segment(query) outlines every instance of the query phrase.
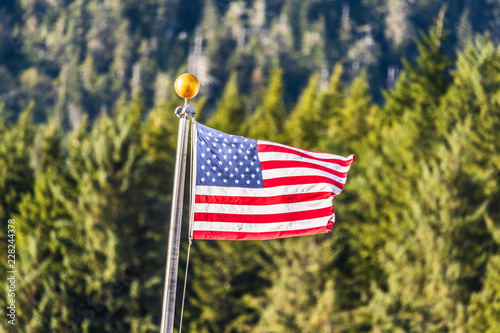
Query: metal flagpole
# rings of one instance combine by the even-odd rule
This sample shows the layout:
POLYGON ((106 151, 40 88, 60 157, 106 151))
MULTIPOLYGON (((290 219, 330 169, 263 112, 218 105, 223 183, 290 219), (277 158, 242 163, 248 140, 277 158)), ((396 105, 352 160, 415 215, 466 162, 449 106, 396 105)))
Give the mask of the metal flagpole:
POLYGON ((195 96, 199 91, 199 82, 192 74, 183 74, 175 80, 175 89, 178 95, 186 100, 183 107, 177 107, 175 112, 180 119, 179 126, 177 148, 172 201, 171 218, 169 236, 164 289, 162 313, 161 329, 160 333, 173 333, 174 324, 175 306, 176 290, 178 269, 182 215, 185 176, 186 170, 187 148, 189 129, 189 121, 186 117, 194 117, 195 113, 195 108, 187 104, 187 100, 195 96))

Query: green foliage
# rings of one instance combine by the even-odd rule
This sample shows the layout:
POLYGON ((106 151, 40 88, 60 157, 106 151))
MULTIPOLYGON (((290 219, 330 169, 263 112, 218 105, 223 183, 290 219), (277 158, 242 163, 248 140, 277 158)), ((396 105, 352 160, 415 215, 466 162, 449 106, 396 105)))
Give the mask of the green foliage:
POLYGON ((247 123, 248 128, 246 131, 250 137, 262 140, 279 141, 283 140, 283 131, 285 114, 283 102, 283 93, 282 70, 278 67, 273 67, 269 77, 269 83, 262 99, 261 103, 247 123))
POLYGON ((285 131, 287 138, 286 142, 293 146, 305 149, 311 149, 318 143, 319 139, 320 131, 316 131, 322 122, 321 115, 321 110, 319 110, 317 101, 318 89, 318 83, 319 75, 314 73, 311 77, 308 85, 300 97, 285 126, 285 131))
POLYGON ((500 328, 500 292, 498 282, 500 278, 500 256, 496 255, 490 258, 486 272, 483 289, 479 292, 472 295, 468 311, 469 311, 469 316, 468 328, 473 332, 497 332, 500 328))
POLYGON ((4 220, 17 211, 16 207, 24 193, 28 193, 32 191, 33 187, 33 171, 30 165, 30 148, 33 144, 35 129, 33 118, 34 105, 32 102, 27 109, 20 115, 16 124, 5 123, 4 111, 0 107, 0 116, 2 135, 2 139, 0 142, 0 167, 2 171, 0 174, 0 217, 4 220))
POLYGON ((238 78, 235 72, 230 77, 223 94, 217 105, 217 110, 208 121, 207 124, 209 126, 227 133, 240 134, 243 121, 245 114, 246 115, 244 102, 239 93, 238 86, 238 78))
MULTIPOLYGON (((0 108, 0 219, 16 218, 17 283, 16 288, 17 330, 28 332, 155 332, 159 329, 178 119, 173 112, 181 101, 164 91, 182 64, 192 37, 195 41, 189 63, 202 72, 202 88, 212 96, 195 99, 197 118, 222 131, 343 155, 356 154, 344 192, 334 200, 337 221, 331 234, 264 242, 195 242, 192 249, 184 325, 189 332, 495 332, 499 330, 500 218, 500 53, 494 36, 476 36, 471 42, 466 32, 481 16, 475 7, 450 5, 449 17, 461 16, 461 43, 467 43, 454 60, 448 56, 442 17, 417 45, 418 57, 406 64, 394 87, 386 91, 384 104, 375 105, 369 82, 379 82, 375 69, 356 68, 364 56, 379 57, 369 43, 384 41, 391 50, 405 50, 407 37, 395 28, 402 23, 411 35, 415 20, 434 1, 418 1, 406 8, 414 14, 396 12, 404 3, 392 1, 387 13, 378 13, 386 1, 355 1, 335 15, 325 1, 289 2, 206 2, 203 11, 198 1, 186 4, 171 0, 144 3, 90 0, 47 5, 41 12, 36 1, 0 5, 1 38, 17 26, 17 37, 24 37, 17 58, 1 47, 0 58, 7 60, 0 73, 14 82, 0 82, 0 94, 5 101, 0 108), (388 30, 374 37, 369 26, 359 27, 369 7, 388 30), (326 67, 344 53, 354 57, 334 67, 329 79, 326 67), (345 49, 334 51, 329 44, 340 39, 345 49), (330 24, 342 27, 341 37, 329 31, 330 24), (306 88, 298 81, 309 78, 306 88), (326 36, 317 41, 317 30, 326 36), (247 99, 247 91, 256 93, 247 99)), ((6 288, 2 289, 0 306, 6 308, 6 288)), ((5 227, 0 232, 2 248, 6 248, 5 227)), ((1 332, 10 330, 5 320, 0 323, 1 332)), ((6 256, 1 257, 0 264, 6 272, 6 256)))
POLYGON ((274 268, 270 273, 270 278, 272 285, 265 296, 259 299, 262 307, 260 320, 255 330, 259 332, 313 332, 326 331, 340 323, 339 308, 335 293, 334 282, 337 275, 333 263, 338 251, 334 249, 335 243, 329 238, 318 236, 267 242, 265 248, 269 257, 274 258, 273 262, 274 268), (325 269, 330 271, 325 275, 325 269))

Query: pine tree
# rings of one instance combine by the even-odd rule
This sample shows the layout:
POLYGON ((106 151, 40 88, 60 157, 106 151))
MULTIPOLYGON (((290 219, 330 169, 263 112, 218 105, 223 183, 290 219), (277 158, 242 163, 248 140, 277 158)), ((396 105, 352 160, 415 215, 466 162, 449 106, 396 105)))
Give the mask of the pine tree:
POLYGON ((356 152, 352 151, 356 143, 360 142, 367 137, 372 120, 373 112, 373 106, 367 80, 364 73, 356 78, 351 85, 349 93, 345 99, 343 107, 338 110, 336 114, 331 117, 328 121, 329 126, 325 139, 326 143, 325 148, 329 151, 339 154, 349 155, 356 152))
POLYGON ((436 26, 429 31, 428 35, 422 35, 423 41, 416 42, 419 54, 415 65, 404 59, 405 71, 398 80, 394 89, 385 94, 386 102, 379 120, 387 126, 401 122, 408 112, 411 121, 415 122, 417 126, 422 128, 416 140, 420 140, 423 148, 427 146, 428 140, 436 130, 436 110, 439 105, 439 99, 446 91, 450 83, 448 72, 452 61, 445 53, 443 45, 445 41, 446 34, 442 29, 442 17, 436 22, 436 26))
POLYGON ((327 331, 338 325, 343 314, 340 313, 333 285, 338 272, 334 268, 334 261, 339 252, 335 249, 336 245, 331 234, 323 236, 305 237, 271 241, 265 244, 265 248, 269 257, 273 259, 270 275, 271 286, 267 291, 265 296, 258 299, 261 310, 260 320, 254 330, 261 332, 316 332, 327 331))
POLYGON ((320 116, 321 111, 318 107, 317 94, 318 96, 319 74, 313 74, 309 80, 309 84, 302 93, 297 104, 291 113, 285 125, 285 130, 286 142, 295 147, 299 147, 305 149, 312 149, 318 145, 321 133, 318 129, 321 125, 322 120, 320 116))
POLYGON ((4 220, 8 218, 17 211, 16 207, 20 200, 23 194, 31 192, 33 188, 34 178, 33 171, 30 165, 30 150, 33 145, 34 140, 35 126, 33 123, 34 103, 30 103, 20 116, 15 125, 5 123, 5 115, 3 109, 3 105, 0 109, 0 118, 2 134, 2 139, 0 143, 0 182, 0 217, 4 220))
POLYGON ((283 103, 283 92, 282 71, 279 67, 275 67, 271 70, 268 87, 265 92, 260 105, 256 110, 247 123, 248 129, 245 130, 249 137, 262 140, 279 141, 282 139, 283 131, 283 126, 285 114, 283 103))
POLYGON ((366 310, 373 330, 406 331, 424 331, 463 330, 465 325, 465 307, 473 279, 480 261, 485 260, 478 258, 481 248, 478 241, 487 237, 482 226, 481 215, 485 205, 472 205, 463 194, 467 187, 467 176, 460 162, 464 141, 460 139, 467 128, 460 128, 448 137, 449 148, 444 145, 437 147, 439 158, 420 162, 421 176, 413 181, 414 187, 398 193, 405 198, 405 204, 398 207, 393 205, 391 227, 394 233, 379 252, 379 259, 388 279, 379 287, 373 289, 373 296, 366 310), (479 261, 474 262, 475 256, 479 261))
POLYGON ((267 283, 264 257, 261 252, 261 244, 257 242, 240 242, 218 241, 213 242, 200 240, 193 244, 189 276, 191 293, 187 295, 188 304, 186 308, 185 321, 188 331, 199 332, 251 332, 258 319, 259 309, 253 300, 263 294, 263 290, 267 283))
POLYGON ((20 312, 16 326, 20 327, 27 332, 58 330, 62 331, 74 329, 71 322, 70 315, 72 304, 72 291, 64 281, 67 276, 71 275, 73 269, 70 263, 71 247, 76 245, 68 221, 70 214, 65 208, 63 202, 65 198, 60 189, 60 184, 64 182, 64 158, 61 145, 62 135, 60 125, 54 118, 50 123, 41 128, 40 143, 37 148, 39 157, 37 165, 33 194, 25 195, 19 205, 19 213, 16 218, 24 223, 19 224, 17 243, 19 256, 23 259, 18 269, 21 281, 17 300, 20 312))
POLYGON ((243 120, 245 116, 245 105, 238 88, 238 78, 236 73, 232 73, 230 77, 223 94, 217 105, 216 111, 208 121, 207 125, 216 129, 232 134, 241 134, 241 128, 243 120))
POLYGON ((498 282, 500 278, 500 255, 495 255, 490 258, 486 272, 483 288, 480 292, 474 293, 471 298, 470 304, 468 310, 469 317, 468 326, 471 332, 485 332, 492 333, 498 331, 500 328, 500 292, 498 282))

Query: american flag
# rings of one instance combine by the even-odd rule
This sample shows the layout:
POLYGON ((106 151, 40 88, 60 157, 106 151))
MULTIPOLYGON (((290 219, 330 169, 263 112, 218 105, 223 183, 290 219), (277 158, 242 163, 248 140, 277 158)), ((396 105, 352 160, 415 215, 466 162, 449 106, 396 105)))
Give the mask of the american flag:
POLYGON ((194 131, 195 180, 194 191, 195 201, 193 209, 192 238, 196 239, 229 240, 263 240, 324 233, 331 231, 334 223, 334 211, 331 199, 340 193, 346 181, 347 173, 354 159, 354 154, 347 157, 298 149, 275 143, 263 141, 227 134, 195 122, 194 131))

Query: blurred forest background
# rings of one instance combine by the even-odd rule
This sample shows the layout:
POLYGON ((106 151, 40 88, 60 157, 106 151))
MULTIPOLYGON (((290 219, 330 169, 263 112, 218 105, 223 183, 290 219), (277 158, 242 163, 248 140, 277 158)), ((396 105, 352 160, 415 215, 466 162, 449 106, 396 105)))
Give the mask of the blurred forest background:
MULTIPOLYGON (((200 79, 202 92, 193 100, 198 120, 221 131, 344 155, 357 154, 344 192, 334 200, 337 222, 331 234, 262 242, 195 242, 192 249, 184 324, 186 332, 500 332, 500 31, 500 0, 460 0, 447 3, 435 0, 250 0, 243 1, 117 0, 0 0, 0 245, 7 252, 7 219, 16 219, 16 332, 158 332, 160 323, 172 183, 178 123, 173 111, 183 101, 174 94, 173 83, 179 73, 191 72, 200 79)), ((181 291, 187 241, 184 231, 179 287, 181 291)), ((0 256, 1 272, 7 272, 7 254, 0 256)), ((0 307, 6 309, 6 288, 1 289, 0 307)), ((13 330, 3 315, 0 331, 13 330)))

